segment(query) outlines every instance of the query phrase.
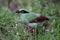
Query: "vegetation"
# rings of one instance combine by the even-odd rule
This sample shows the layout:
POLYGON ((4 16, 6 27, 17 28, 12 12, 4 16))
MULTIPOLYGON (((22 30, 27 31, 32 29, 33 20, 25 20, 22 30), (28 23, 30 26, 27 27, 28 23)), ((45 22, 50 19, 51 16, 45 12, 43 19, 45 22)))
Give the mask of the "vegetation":
MULTIPOLYGON (((28 1, 24 0, 14 0, 14 3, 15 1, 18 5, 19 3, 19 8, 24 8, 28 9, 28 10, 33 12, 42 14, 48 17, 48 16, 51 17, 57 17, 57 19, 52 19, 52 18, 49 20, 51 24, 51 31, 47 33, 46 33, 41 30, 44 30, 42 27, 40 31, 39 29, 38 40, 60 40, 60 3, 51 3, 53 4, 49 3, 50 4, 45 3, 45 1, 43 0, 26 0, 28 1), (32 10, 31 11, 31 9, 32 9, 32 10), (58 19, 58 17, 59 17, 59 18, 58 19)), ((15 10, 11 11, 12 10, 8 8, 8 0, 7 1, 5 0, 1 3, 3 5, 0 5, 0 40, 24 40, 25 36, 24 38, 24 30, 23 26, 20 22, 20 18, 19 20, 18 15, 16 15, 12 12, 15 10)), ((30 32, 29 33, 30 37, 28 38, 31 40, 32 36, 30 32)), ((46 0, 46 1, 47 2, 49 1, 46 0)))

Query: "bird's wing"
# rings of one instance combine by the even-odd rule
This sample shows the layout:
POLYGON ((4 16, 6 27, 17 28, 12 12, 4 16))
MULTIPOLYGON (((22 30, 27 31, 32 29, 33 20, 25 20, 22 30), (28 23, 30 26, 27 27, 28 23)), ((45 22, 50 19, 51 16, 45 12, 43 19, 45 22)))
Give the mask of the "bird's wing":
POLYGON ((30 21, 36 18, 38 18, 36 17, 38 16, 33 13, 29 13, 25 14, 20 14, 20 17, 22 21, 30 21))

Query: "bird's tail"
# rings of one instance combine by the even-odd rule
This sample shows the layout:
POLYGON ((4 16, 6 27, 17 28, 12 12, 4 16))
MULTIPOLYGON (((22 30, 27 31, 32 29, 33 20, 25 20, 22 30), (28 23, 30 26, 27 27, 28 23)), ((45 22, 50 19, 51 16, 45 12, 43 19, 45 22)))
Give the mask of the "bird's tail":
POLYGON ((51 16, 47 16, 49 19, 53 19, 60 20, 60 17, 55 17, 53 16, 49 17, 51 16))

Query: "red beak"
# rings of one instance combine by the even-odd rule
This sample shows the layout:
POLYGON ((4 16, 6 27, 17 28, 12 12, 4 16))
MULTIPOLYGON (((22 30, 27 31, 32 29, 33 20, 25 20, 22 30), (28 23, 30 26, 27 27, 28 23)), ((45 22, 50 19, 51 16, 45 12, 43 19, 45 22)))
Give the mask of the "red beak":
POLYGON ((21 11, 17 10, 14 12, 19 14, 20 12, 21 11))

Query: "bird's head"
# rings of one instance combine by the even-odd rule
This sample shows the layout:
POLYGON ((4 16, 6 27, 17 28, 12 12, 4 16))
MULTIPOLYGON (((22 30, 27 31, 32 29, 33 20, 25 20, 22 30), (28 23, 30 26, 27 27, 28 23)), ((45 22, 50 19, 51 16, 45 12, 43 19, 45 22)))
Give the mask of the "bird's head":
POLYGON ((25 9, 19 9, 21 10, 16 10, 15 13, 20 14, 20 13, 23 14, 28 13, 30 12, 25 9))

